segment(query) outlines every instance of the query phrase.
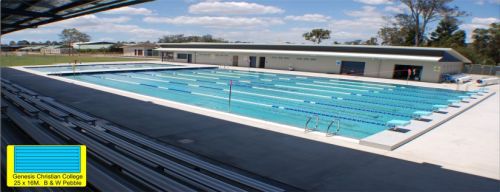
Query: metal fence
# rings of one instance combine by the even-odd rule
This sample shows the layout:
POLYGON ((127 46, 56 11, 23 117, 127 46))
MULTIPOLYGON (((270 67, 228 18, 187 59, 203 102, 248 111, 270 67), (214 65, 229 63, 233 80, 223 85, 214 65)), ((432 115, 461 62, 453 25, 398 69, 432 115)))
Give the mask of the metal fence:
POLYGON ((464 68, 464 72, 470 74, 489 75, 493 75, 500 76, 500 66, 489 65, 473 64, 466 64, 464 68))

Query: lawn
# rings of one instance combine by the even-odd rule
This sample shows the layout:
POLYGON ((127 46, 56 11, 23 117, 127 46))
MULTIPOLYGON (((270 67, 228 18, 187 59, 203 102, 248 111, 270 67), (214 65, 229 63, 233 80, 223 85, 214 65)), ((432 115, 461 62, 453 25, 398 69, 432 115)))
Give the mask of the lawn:
POLYGON ((108 57, 101 57, 85 55, 80 56, 76 55, 75 56, 61 55, 25 55, 21 56, 11 55, 2 55, 0 58, 0 66, 3 67, 15 66, 30 65, 46 65, 60 63, 67 63, 74 62, 74 60, 78 60, 80 62, 102 62, 125 61, 131 61, 146 60, 142 58, 130 58, 108 57))

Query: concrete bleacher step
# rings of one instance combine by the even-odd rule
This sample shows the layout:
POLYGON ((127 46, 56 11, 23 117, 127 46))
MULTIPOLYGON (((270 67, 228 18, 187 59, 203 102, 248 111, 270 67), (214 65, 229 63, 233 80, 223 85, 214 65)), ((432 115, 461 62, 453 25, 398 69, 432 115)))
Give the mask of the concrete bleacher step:
POLYGON ((152 162, 157 164, 170 171, 173 171, 183 177, 177 178, 191 183, 190 179, 191 180, 210 188, 220 191, 245 191, 238 188, 211 177, 208 176, 194 170, 181 165, 177 163, 162 157, 156 154, 143 149, 130 143, 120 139, 105 132, 99 131, 92 126, 88 124, 70 119, 70 122, 79 127, 90 133, 98 136, 105 140, 130 152, 136 155, 144 158, 152 162))
MULTIPOLYGON (((33 138, 37 143, 42 144, 66 144, 61 140, 49 135, 48 133, 44 131, 38 126, 29 118, 25 116, 18 112, 13 107, 9 107, 9 104, 6 104, 9 108, 5 114, 21 129, 26 133, 29 133, 31 138, 33 138)), ((114 177, 110 177, 108 173, 101 169, 96 167, 96 162, 91 159, 87 159, 87 171, 92 176, 87 178, 89 183, 102 191, 134 191, 129 187, 125 186, 120 182, 116 181, 114 177)))
POLYGON ((42 98, 41 101, 55 107, 60 109, 64 111, 81 120, 95 124, 96 118, 90 116, 78 111, 71 108, 65 106, 55 101, 48 98, 42 98))
POLYGON ((195 190, 189 187, 163 175, 157 172, 150 169, 142 164, 132 160, 121 154, 107 147, 75 130, 64 125, 57 120, 49 116, 44 114, 39 114, 40 119, 56 130, 68 136, 77 142, 81 144, 85 144, 89 150, 93 151, 111 162, 112 162, 123 169, 127 170, 131 173, 145 182, 157 187, 163 189, 170 191, 183 191, 187 192, 192 191, 194 192, 195 190))
POLYGON ((285 191, 282 189, 268 184, 249 177, 226 170, 222 168, 201 160, 185 154, 174 149, 157 143, 141 136, 137 135, 116 127, 108 125, 105 125, 104 128, 112 132, 139 143, 143 145, 168 155, 199 168, 233 181, 234 181, 261 191, 268 191, 272 192, 285 191))

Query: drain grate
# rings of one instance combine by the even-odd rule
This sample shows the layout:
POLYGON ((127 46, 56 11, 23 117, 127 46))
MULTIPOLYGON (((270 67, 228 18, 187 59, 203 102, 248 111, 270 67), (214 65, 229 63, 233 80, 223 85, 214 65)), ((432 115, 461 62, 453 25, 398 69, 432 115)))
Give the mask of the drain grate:
POLYGON ((390 128, 389 130, 391 131, 403 133, 406 133, 410 131, 409 129, 400 128, 394 127, 396 128, 390 128))

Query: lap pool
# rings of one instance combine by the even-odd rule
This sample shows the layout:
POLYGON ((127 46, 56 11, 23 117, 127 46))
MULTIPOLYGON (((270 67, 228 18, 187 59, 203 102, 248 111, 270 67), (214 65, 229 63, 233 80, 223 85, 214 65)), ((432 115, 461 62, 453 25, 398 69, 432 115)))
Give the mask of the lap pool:
POLYGON ((334 125, 329 132, 334 132, 339 135, 357 139, 361 139, 379 132, 388 129, 388 122, 406 122, 422 114, 429 114, 436 109, 443 108, 470 96, 468 92, 431 88, 360 81, 257 72, 221 69, 186 69, 151 71, 118 72, 64 75, 65 78, 118 89, 154 97, 263 120, 288 125, 300 128, 304 128, 309 119, 308 127, 313 128, 320 132, 326 132, 332 121, 336 120, 334 125), (336 132, 338 120, 340 130, 336 132), (229 103, 229 95, 231 91, 231 99, 229 103))

